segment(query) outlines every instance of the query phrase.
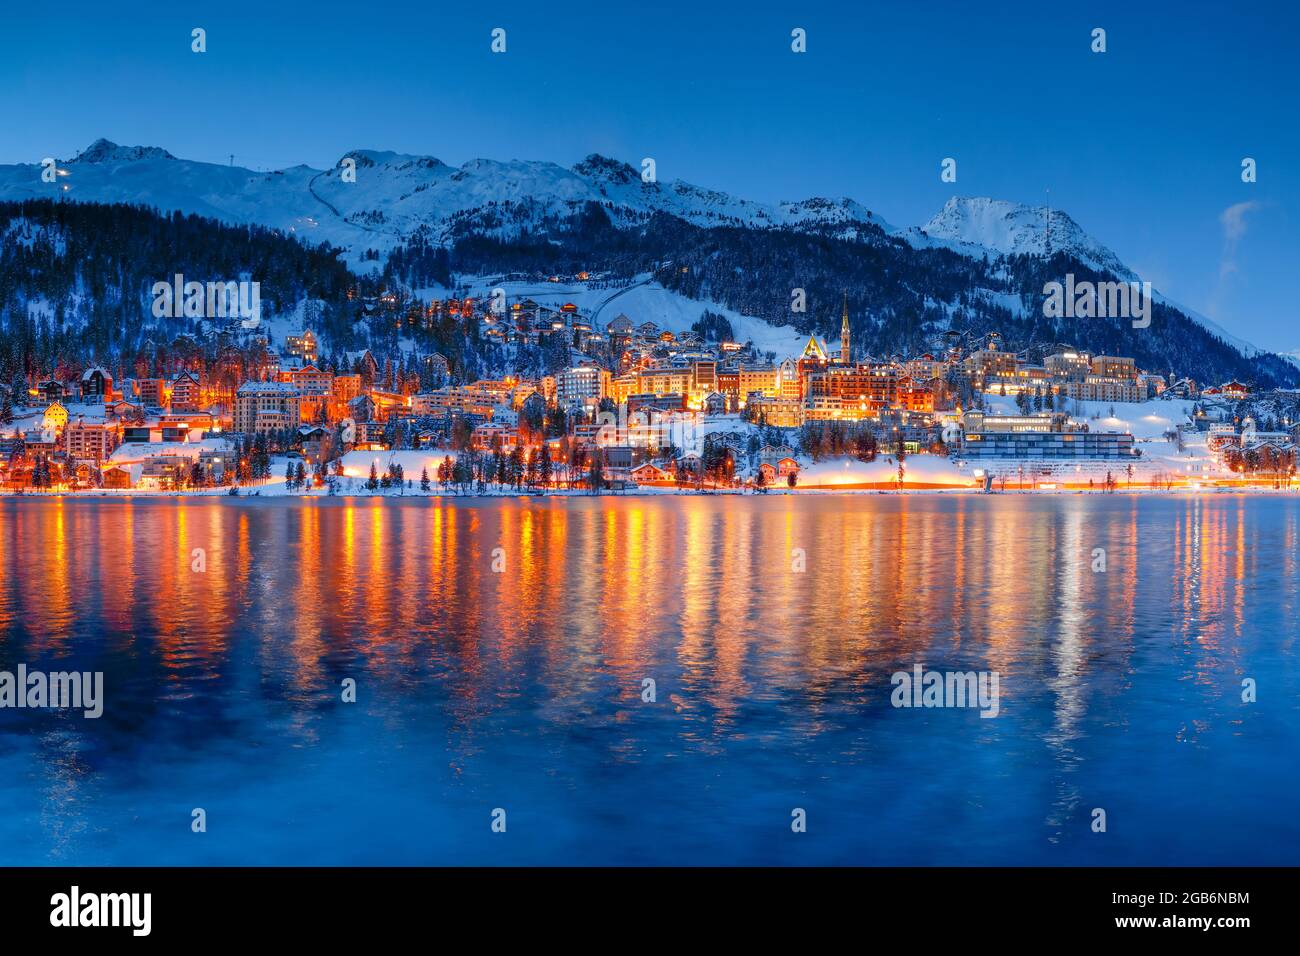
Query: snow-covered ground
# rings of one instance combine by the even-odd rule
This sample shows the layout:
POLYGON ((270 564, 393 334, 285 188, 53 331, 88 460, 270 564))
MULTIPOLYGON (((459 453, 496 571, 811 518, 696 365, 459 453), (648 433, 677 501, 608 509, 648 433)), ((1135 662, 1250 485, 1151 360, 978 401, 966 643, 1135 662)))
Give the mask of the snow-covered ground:
MULTIPOLYGON (((871 462, 862 462, 850 457, 835 457, 808 464, 801 468, 798 477, 798 486, 803 488, 866 485, 892 486, 897 483, 899 475, 899 462, 891 455, 881 455, 871 462)), ((972 488, 978 483, 969 466, 961 466, 945 456, 912 455, 906 457, 902 463, 904 480, 903 486, 937 486, 949 488, 972 488)))
MULTIPOLYGON (((1229 476, 1229 472, 1215 461, 1208 448, 1207 435, 1191 430, 1191 416, 1196 403, 1186 400, 1153 400, 1138 403, 1070 401, 1067 410, 1074 421, 1086 423, 1093 432, 1126 432, 1134 436, 1135 447, 1141 454, 1133 463, 1135 480, 1146 481, 1161 476, 1179 475, 1185 477, 1220 478, 1229 476), (1183 449, 1179 451, 1176 441, 1170 441, 1164 436, 1183 425, 1183 449)), ((1074 475, 1085 481, 1088 475, 1104 477, 1106 471, 1119 470, 1127 477, 1127 462, 1096 461, 1064 464, 1051 467, 1065 480, 1074 475)), ((991 411, 1003 414, 1019 414, 1013 398, 988 394, 986 401, 991 411)), ((989 464, 989 470, 1001 474, 1014 473, 1017 462, 998 462, 989 464)))
MULTIPOLYGON (((774 326, 758 318, 747 316, 712 301, 692 299, 670 290, 642 274, 629 285, 618 288, 594 288, 589 283, 497 282, 498 277, 467 277, 462 280, 468 284, 471 296, 487 299, 496 288, 503 289, 509 301, 526 297, 546 306, 557 308, 571 302, 601 330, 620 314, 626 314, 636 325, 648 321, 676 334, 689 330, 706 309, 725 316, 731 324, 737 342, 752 341, 759 352, 773 352, 778 359, 800 355, 808 336, 788 327, 774 326)), ((419 293, 426 295, 447 294, 445 290, 423 289, 419 293)))

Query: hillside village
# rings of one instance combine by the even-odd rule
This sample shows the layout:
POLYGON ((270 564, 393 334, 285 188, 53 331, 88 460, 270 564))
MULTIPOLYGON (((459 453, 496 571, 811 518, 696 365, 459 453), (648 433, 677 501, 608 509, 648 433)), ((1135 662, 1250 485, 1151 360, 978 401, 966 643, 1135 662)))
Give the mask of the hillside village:
POLYGON ((1063 346, 1037 362, 1005 349, 997 332, 972 343, 951 334, 941 350, 910 357, 874 357, 854 347, 846 295, 838 342, 809 336, 800 353, 775 358, 733 338, 726 318, 706 312, 690 331, 669 332, 648 316, 619 315, 601 324, 571 303, 552 308, 525 297, 494 305, 469 299, 437 301, 429 310, 475 326, 482 339, 567 350, 568 366, 553 375, 458 382, 439 353, 416 356, 421 375, 407 375, 365 350, 326 356, 313 329, 254 333, 261 361, 253 376, 235 384, 206 366, 182 367, 162 377, 133 377, 98 365, 55 371, 0 393, 0 484, 6 492, 401 493, 458 492, 835 489, 1173 488, 1204 485, 1290 487, 1300 432, 1290 392, 1258 397, 1243 382, 1201 383, 1144 370, 1126 356, 1094 355, 1063 346))

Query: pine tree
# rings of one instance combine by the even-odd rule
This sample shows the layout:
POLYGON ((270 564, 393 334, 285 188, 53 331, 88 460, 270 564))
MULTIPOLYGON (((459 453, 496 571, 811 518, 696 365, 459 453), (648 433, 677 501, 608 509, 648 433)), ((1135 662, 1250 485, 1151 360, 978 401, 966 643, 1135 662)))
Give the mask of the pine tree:
POLYGON ((524 476, 524 468, 523 451, 518 445, 511 452, 508 460, 509 478, 510 482, 517 490, 521 484, 524 476))

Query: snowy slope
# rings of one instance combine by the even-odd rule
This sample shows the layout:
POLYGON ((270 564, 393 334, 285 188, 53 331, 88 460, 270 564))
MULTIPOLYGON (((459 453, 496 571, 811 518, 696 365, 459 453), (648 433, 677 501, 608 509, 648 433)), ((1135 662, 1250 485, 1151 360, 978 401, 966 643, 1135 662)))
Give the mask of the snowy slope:
POLYGON ((551 216, 564 216, 587 201, 602 204, 618 225, 635 223, 657 212, 666 212, 702 226, 727 225, 753 227, 832 225, 849 234, 864 223, 890 230, 890 225, 852 200, 815 199, 769 205, 678 181, 643 183, 639 169, 595 154, 570 169, 551 162, 477 159, 455 168, 435 158, 364 149, 352 150, 328 171, 299 166, 271 172, 179 159, 158 147, 123 147, 100 139, 73 159, 59 162, 57 183, 43 183, 39 163, 0 166, 0 201, 55 196, 78 201, 145 204, 165 211, 178 210, 236 223, 255 223, 291 232, 314 242, 327 242, 349 250, 388 249, 424 228, 435 242, 446 239, 455 224, 472 224, 477 231, 507 234, 551 216), (345 178, 343 159, 355 161, 355 182, 345 178))
MULTIPOLYGON (((1042 256, 1048 253, 1065 252, 1084 264, 1125 281, 1140 281, 1141 277, 1122 262, 1116 254, 1085 231, 1064 211, 1043 206, 1028 206, 984 197, 972 198, 951 197, 942 210, 923 226, 899 230, 892 234, 917 248, 944 247, 966 256, 1029 255, 1042 256)), ((1169 299, 1153 288, 1154 300, 1178 310, 1248 358, 1268 353, 1264 350, 1230 333, 1211 319, 1169 299)))
POLYGON ((1065 251, 1086 264, 1124 279, 1137 279, 1136 275, 1124 265, 1114 253, 1083 231, 1064 211, 1043 206, 1031 206, 983 197, 972 198, 952 197, 945 204, 943 209, 922 226, 901 231, 899 236, 917 246, 942 245, 966 255, 979 255, 986 251, 994 255, 1037 255, 1065 251))
MULTIPOLYGON (((271 172, 179 159, 159 147, 125 147, 100 139, 73 159, 59 162, 56 183, 42 183, 40 164, 0 165, 0 201, 44 196, 96 202, 145 204, 165 211, 178 210, 236 223, 255 223, 290 232, 312 243, 327 242, 344 250, 353 269, 378 268, 378 262, 361 258, 368 248, 386 252, 418 231, 434 242, 447 242, 457 230, 508 237, 592 202, 600 204, 618 226, 631 226, 656 213, 668 213, 698 225, 813 230, 851 238, 875 227, 918 248, 941 246, 971 257, 1067 251, 1083 263, 1126 280, 1139 279, 1111 250, 1081 229, 1065 211, 986 198, 953 197, 926 224, 898 230, 854 200, 817 198, 769 205, 679 181, 643 183, 638 167, 594 154, 569 169, 552 162, 476 159, 456 168, 432 157, 364 149, 353 150, 327 171, 300 165, 271 172), (355 162, 355 183, 344 180, 344 159, 355 162)), ((1263 350, 1231 335, 1210 320, 1158 296, 1249 357, 1263 350)))
MULTIPOLYGON (((572 302, 601 329, 620 314, 625 314, 637 324, 651 320, 664 330, 680 333, 688 331, 706 309, 725 316, 731 324, 736 340, 741 343, 751 341, 759 352, 772 352, 779 357, 800 354, 808 336, 789 327, 778 327, 753 316, 747 316, 714 302, 691 299, 669 289, 643 275, 638 277, 628 286, 616 289, 593 289, 584 284, 505 282, 493 277, 463 277, 469 295, 482 299, 489 297, 493 289, 502 288, 510 302, 518 298, 530 298, 542 305, 556 308, 572 302)), ((445 294, 444 290, 417 290, 436 298, 445 294)))

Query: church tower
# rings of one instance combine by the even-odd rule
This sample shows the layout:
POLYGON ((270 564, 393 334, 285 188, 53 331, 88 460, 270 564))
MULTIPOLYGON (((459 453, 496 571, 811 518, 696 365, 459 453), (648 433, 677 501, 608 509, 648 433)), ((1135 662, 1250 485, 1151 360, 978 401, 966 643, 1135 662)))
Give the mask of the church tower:
POLYGON ((842 317, 840 362, 847 365, 851 363, 850 334, 849 315, 847 297, 847 292, 845 292, 844 297, 842 317))

